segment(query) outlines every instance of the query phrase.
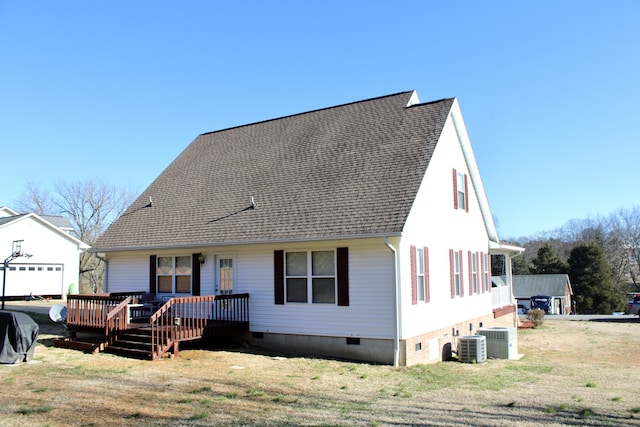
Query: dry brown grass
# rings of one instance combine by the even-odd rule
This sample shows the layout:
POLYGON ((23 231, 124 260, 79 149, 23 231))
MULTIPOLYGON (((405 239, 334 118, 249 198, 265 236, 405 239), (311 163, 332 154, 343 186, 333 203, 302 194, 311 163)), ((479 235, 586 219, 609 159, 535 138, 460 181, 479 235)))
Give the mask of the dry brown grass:
POLYGON ((246 348, 210 351, 202 349, 182 350, 180 358, 151 362, 132 360, 105 354, 93 355, 52 347, 51 339, 63 332, 40 316, 34 315, 42 324, 40 342, 35 353, 35 363, 0 366, 0 426, 7 426, 123 426, 296 425, 330 425, 393 426, 420 425, 454 426, 465 425, 490 426, 578 425, 597 426, 640 425, 640 359, 640 321, 625 323, 546 320, 541 328, 518 331, 519 349, 525 356, 519 361, 491 360, 482 366, 452 362, 401 368, 269 354, 246 348))

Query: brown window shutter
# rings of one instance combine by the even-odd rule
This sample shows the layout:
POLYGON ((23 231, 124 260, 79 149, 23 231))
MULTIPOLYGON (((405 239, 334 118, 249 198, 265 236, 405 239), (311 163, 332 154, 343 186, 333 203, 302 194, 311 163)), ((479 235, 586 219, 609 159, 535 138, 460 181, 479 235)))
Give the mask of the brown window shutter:
POLYGON ((412 303, 413 305, 417 304, 418 299, 417 292, 417 262, 416 258, 417 254, 416 247, 414 246, 410 246, 410 254, 411 276, 411 287, 412 303))
POLYGON ((275 304, 284 304, 284 250, 274 250, 274 294, 275 304))
POLYGON ((450 265, 450 274, 451 296, 452 300, 456 296, 455 291, 455 277, 454 256, 454 252, 451 248, 449 251, 450 265))
POLYGON ((199 259, 199 253, 193 253, 192 256, 192 296, 200 296, 201 290, 201 275, 199 259))
POLYGON ((157 288, 156 286, 157 280, 157 256, 155 255, 151 255, 150 258, 149 289, 149 293, 154 294, 154 296, 157 292, 157 288))
POLYGON ((454 209, 458 210, 458 203, 457 176, 457 172, 455 168, 453 168, 453 185, 454 205, 454 209))
POLYGON ((337 275, 338 297, 338 306, 349 306, 350 303, 349 298, 349 269, 348 250, 347 246, 342 248, 337 248, 337 275))
POLYGON ((425 303, 431 302, 430 301, 430 295, 429 272, 429 257, 428 248, 424 246, 424 270, 425 292, 425 303))
POLYGON ((463 251, 459 249, 459 258, 460 266, 459 264, 460 274, 460 296, 464 298, 464 282, 463 277, 464 279, 463 266, 463 251))
POLYGON ((469 212, 469 192, 468 181, 468 177, 465 173, 464 177, 465 193, 464 192, 465 202, 465 208, 466 212, 469 212))

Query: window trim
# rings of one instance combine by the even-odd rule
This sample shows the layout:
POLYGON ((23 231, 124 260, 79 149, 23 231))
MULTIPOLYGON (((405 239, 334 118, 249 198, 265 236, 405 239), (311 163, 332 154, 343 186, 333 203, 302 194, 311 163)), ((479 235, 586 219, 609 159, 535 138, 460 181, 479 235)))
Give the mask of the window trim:
POLYGON ((315 249, 310 249, 306 250, 292 250, 284 252, 284 300, 286 304, 310 304, 333 305, 337 305, 338 301, 338 290, 337 257, 337 253, 336 249, 325 249, 321 250, 315 249), (333 295, 333 302, 314 302, 313 297, 314 283, 314 279, 333 279, 334 294, 333 295), (332 252, 333 258, 333 274, 313 274, 313 254, 318 252, 332 252), (287 275, 287 255, 293 253, 306 253, 306 272, 305 276, 299 275, 287 275), (289 301, 287 281, 289 278, 294 279, 306 278, 306 301, 289 301))
POLYGON ((172 294, 185 295, 192 295, 194 291, 194 275, 195 271, 194 264, 194 259, 192 255, 186 254, 188 255, 169 255, 155 256, 155 285, 156 293, 168 295, 172 294), (159 263, 162 258, 171 258, 172 261, 171 274, 159 274, 159 263), (189 258, 189 274, 178 274, 177 269, 177 258, 189 258), (177 278, 189 276, 189 292, 178 292, 177 287, 177 278), (171 291, 160 291, 159 285, 160 277, 167 277, 171 275, 171 291))
POLYGON ((470 278, 469 287, 469 291, 470 295, 476 294, 480 293, 478 281, 479 276, 478 275, 478 258, 476 252, 472 251, 468 251, 469 261, 469 274, 470 278))
POLYGON ((483 268, 484 292, 490 292, 491 287, 490 260, 490 254, 488 253, 482 253, 483 261, 483 268))
MULTIPOLYGON (((336 254, 337 292, 337 306, 346 307, 350 306, 349 287, 349 247, 338 247, 334 249, 336 254)), ((282 249, 276 249, 274 253, 274 304, 279 305, 285 305, 285 267, 285 259, 284 255, 285 251, 282 249)))
POLYGON ((469 196, 468 175, 458 171, 453 167, 453 187, 454 209, 456 210, 460 209, 466 211, 464 212, 469 212, 469 196))

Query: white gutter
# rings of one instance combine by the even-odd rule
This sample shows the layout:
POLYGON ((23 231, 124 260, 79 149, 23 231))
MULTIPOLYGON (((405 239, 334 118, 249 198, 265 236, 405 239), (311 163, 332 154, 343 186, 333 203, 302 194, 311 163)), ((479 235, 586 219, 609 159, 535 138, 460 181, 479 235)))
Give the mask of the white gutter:
POLYGON ((398 263, 398 253, 397 249, 390 244, 388 240, 388 237, 384 237, 384 244, 393 252, 394 256, 394 262, 395 284, 394 288, 395 300, 395 323, 394 346, 394 362, 393 366, 395 367, 399 366, 399 348, 400 326, 400 285, 398 263))

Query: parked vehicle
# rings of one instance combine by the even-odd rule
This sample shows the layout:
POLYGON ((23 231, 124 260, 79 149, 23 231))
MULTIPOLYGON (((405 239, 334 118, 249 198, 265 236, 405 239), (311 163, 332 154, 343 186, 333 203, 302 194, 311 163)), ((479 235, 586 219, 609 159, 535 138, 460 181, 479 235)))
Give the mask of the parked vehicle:
POLYGON ((543 309, 545 312, 545 314, 548 314, 551 308, 552 300, 552 296, 540 295, 535 296, 531 296, 530 310, 537 309, 543 309))
POLYGON ((529 309, 528 307, 527 307, 523 304, 518 304, 518 314, 522 314, 523 315, 528 313, 529 309))
POLYGON ((629 300, 625 311, 625 314, 630 314, 639 315, 640 317, 640 294, 635 294, 631 300, 629 300))

